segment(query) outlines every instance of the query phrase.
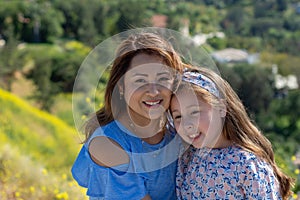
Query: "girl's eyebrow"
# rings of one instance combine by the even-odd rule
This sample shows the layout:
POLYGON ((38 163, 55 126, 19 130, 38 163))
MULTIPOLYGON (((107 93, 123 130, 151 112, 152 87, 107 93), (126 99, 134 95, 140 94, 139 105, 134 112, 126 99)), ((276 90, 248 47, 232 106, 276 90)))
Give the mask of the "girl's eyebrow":
POLYGON ((171 109, 171 113, 178 112, 180 112, 176 109, 172 110, 171 109))
POLYGON ((178 113, 180 113, 180 111, 176 109, 172 110, 171 109, 171 113, 172 115, 177 112, 178 113))
MULTIPOLYGON (((200 105, 191 105, 187 107, 187 109, 196 108, 200 108, 200 105)), ((171 110, 171 113, 177 112, 181 112, 177 109, 173 109, 175 110, 171 110)))

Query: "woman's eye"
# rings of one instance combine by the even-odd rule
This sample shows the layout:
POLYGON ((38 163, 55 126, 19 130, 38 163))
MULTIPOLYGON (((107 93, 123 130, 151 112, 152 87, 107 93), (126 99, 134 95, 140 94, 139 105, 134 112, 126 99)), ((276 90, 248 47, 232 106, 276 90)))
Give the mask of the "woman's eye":
POLYGON ((137 83, 146 83, 146 80, 144 79, 138 79, 133 82, 137 83))
POLYGON ((160 79, 159 77, 159 82, 164 82, 172 80, 168 77, 161 77, 160 79))

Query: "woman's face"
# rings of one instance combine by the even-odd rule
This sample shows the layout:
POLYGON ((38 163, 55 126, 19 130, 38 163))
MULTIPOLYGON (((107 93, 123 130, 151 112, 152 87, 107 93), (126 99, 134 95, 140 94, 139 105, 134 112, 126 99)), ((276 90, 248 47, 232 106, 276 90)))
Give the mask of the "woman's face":
POLYGON ((121 90, 123 90, 125 100, 129 108, 130 114, 132 119, 136 122, 141 121, 145 119, 157 119, 163 115, 163 114, 169 106, 171 94, 172 93, 171 89, 173 85, 174 79, 174 75, 173 71, 170 67, 166 66, 162 59, 154 55, 150 55, 142 53, 135 56, 131 61, 129 69, 124 76, 123 89, 121 85, 121 90))
POLYGON ((222 132, 223 122, 220 111, 213 107, 207 103, 201 98, 197 96, 192 90, 187 90, 181 89, 171 101, 170 109, 176 130, 185 142, 192 144, 195 148, 208 147, 212 148, 221 147, 224 139, 221 133, 222 132))

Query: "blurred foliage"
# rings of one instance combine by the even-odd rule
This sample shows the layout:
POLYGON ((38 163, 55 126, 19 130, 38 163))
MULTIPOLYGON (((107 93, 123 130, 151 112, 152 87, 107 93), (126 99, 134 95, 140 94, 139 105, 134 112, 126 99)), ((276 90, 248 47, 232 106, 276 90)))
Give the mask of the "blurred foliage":
POLYGON ((5 91, 0 89, 0 101, 1 105, 0 116, 0 199, 81 199, 85 198, 84 192, 73 180, 70 173, 70 168, 79 149, 78 145, 80 141, 75 129, 71 128, 59 119, 33 107, 17 97, 5 91))
POLYGON ((53 45, 31 45, 25 50, 26 52, 28 62, 32 61, 33 65, 30 70, 26 73, 27 77, 33 80, 33 81, 37 87, 37 92, 33 96, 33 98, 36 98, 41 105, 41 108, 49 111, 54 102, 54 96, 62 92, 72 92, 75 79, 78 70, 85 56, 89 53, 90 49, 81 43, 75 41, 71 41, 59 46, 53 45), (41 52, 46 52, 42 54, 41 52))

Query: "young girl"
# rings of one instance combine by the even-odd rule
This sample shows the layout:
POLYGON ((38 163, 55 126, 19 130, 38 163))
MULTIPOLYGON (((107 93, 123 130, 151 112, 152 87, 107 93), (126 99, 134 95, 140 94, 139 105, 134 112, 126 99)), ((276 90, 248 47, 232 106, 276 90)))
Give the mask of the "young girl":
POLYGON ((166 127, 166 118, 165 111, 168 109, 177 71, 181 71, 181 60, 169 43, 156 34, 146 32, 129 35, 127 39, 122 42, 117 51, 111 70, 105 93, 105 105, 92 116, 86 123, 85 128, 86 140, 72 168, 73 177, 80 185, 87 188, 87 195, 92 199, 118 200, 155 199, 176 199, 175 182, 176 166, 178 155, 173 149, 177 149, 180 139, 176 140, 175 134, 166 127))
POLYGON ((270 143, 267 139, 250 120, 240 100, 229 84, 214 72, 208 69, 194 69, 190 68, 183 73, 182 82, 171 101, 170 110, 176 130, 185 142, 191 145, 180 159, 176 179, 176 190, 178 199, 288 199, 291 193, 290 188, 293 181, 281 171, 277 166, 274 160, 274 154, 270 143))

